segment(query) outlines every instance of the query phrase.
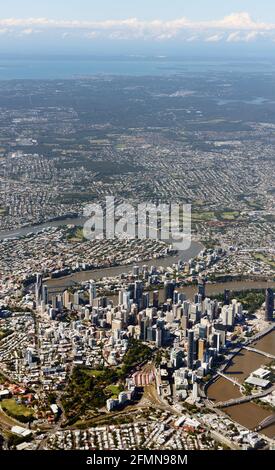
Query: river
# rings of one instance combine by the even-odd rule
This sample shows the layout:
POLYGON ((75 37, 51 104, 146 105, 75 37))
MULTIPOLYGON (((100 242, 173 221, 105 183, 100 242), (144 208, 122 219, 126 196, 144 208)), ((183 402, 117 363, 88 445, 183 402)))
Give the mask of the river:
POLYGON ((124 273, 127 273, 131 271, 133 264, 137 266, 142 266, 146 265, 150 268, 152 266, 162 267, 166 268, 178 262, 180 259, 185 262, 197 256, 204 247, 199 242, 193 241, 189 249, 181 253, 180 258, 179 255, 168 256, 163 258, 153 259, 146 261, 141 261, 133 263, 129 265, 118 266, 107 268, 94 269, 90 271, 81 271, 63 277, 50 279, 47 282, 48 287, 60 288, 61 290, 79 283, 87 281, 91 279, 95 280, 99 280, 105 277, 114 277, 124 273))
MULTIPOLYGON (((95 280, 99 280, 105 277, 117 276, 123 273, 127 273, 131 271, 131 266, 120 266, 110 268, 98 269, 91 271, 78 272, 64 277, 49 279, 46 282, 50 292, 61 292, 79 283, 87 281, 91 279, 95 280)), ((265 289, 268 287, 275 288, 275 282, 257 281, 248 280, 246 281, 235 281, 223 283, 206 284, 206 295, 211 296, 217 295, 224 292, 225 288, 234 292, 250 290, 265 289)), ((165 258, 146 262, 134 263, 140 266, 146 265, 151 266, 150 265, 167 267, 178 261, 178 257, 169 257, 165 258)), ((195 295, 197 292, 197 285, 190 285, 176 289, 180 292, 184 292, 188 299, 193 300, 195 295)), ((164 289, 159 289, 159 301, 164 302, 164 289)), ((117 301, 117 296, 111 297, 115 306, 117 301)), ((151 301, 153 295, 151 291, 150 295, 151 301)))
MULTIPOLYGON (((262 366, 270 363, 271 359, 250 351, 242 349, 240 353, 233 358, 225 373, 237 379, 241 384, 249 376, 251 372, 262 366)), ((274 413, 254 403, 250 402, 225 408, 224 410, 229 416, 242 425, 249 429, 253 429, 264 419, 274 413)), ((226 401, 232 398, 237 398, 242 396, 239 388, 224 378, 220 378, 210 386, 207 391, 208 398, 213 401, 226 401)), ((275 355, 275 331, 273 331, 251 345, 251 346, 263 351, 275 355)), ((271 438, 275 438, 275 423, 261 431, 262 433, 271 438)))
POLYGON ((45 229, 51 228, 52 227, 56 227, 70 225, 80 225, 78 226, 84 225, 85 219, 80 217, 73 217, 71 218, 67 217, 63 219, 50 221, 37 225, 21 227, 17 229, 9 230, 4 230, 0 231, 0 240, 23 237, 31 233, 35 234, 40 232, 45 229))

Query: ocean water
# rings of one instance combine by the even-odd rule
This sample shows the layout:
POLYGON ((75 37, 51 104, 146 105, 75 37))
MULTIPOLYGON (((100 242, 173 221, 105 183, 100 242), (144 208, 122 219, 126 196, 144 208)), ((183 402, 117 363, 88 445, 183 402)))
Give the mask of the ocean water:
POLYGON ((0 58, 0 80, 33 79, 69 79, 87 77, 101 74, 106 75, 152 76, 171 75, 186 73, 198 73, 207 72, 211 73, 236 72, 252 72, 271 73, 275 72, 275 63, 268 61, 244 61, 204 60, 200 59, 196 60, 184 59, 173 60, 166 58, 152 58, 144 59, 126 58, 122 59, 74 58, 49 58, 45 59, 29 58, 24 59, 4 58, 0 58))

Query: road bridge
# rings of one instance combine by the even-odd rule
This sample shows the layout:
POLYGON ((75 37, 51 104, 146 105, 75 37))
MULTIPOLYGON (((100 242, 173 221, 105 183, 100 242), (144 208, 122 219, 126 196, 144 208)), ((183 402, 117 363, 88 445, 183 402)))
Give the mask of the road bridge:
POLYGON ((275 414, 269 416, 268 417, 261 421, 255 430, 256 431, 260 431, 271 425, 275 423, 275 414))
POLYGON ((275 385, 272 386, 272 387, 268 389, 258 393, 251 395, 243 396, 233 399, 228 400, 223 402, 217 402, 212 405, 215 408, 224 408, 248 402, 255 399, 260 398, 261 398, 270 394, 275 390, 275 385))
POLYGON ((245 349, 252 352, 262 355, 273 360, 275 360, 275 356, 271 354, 264 351, 258 350, 258 349, 246 346, 244 346, 244 350, 245 349))

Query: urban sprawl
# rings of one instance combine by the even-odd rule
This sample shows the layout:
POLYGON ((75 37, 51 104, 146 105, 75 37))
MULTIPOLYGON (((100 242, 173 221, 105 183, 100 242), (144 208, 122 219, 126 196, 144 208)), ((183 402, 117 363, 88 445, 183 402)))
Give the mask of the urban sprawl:
POLYGON ((3 81, 0 86, 0 223, 0 445, 2 449, 80 450, 151 449, 173 450, 274 449, 275 407, 274 292, 275 288, 274 209, 274 118, 273 83, 270 76, 249 75, 250 90, 237 72, 227 75, 211 73, 200 76, 140 77, 99 77, 61 81, 3 81), (106 196, 115 196, 117 204, 128 202, 134 205, 142 202, 192 204, 192 246, 181 254, 170 244, 159 239, 122 237, 88 240, 83 236, 83 214, 88 203, 102 203, 106 196), (260 88, 265 99, 257 100, 252 90, 260 88))

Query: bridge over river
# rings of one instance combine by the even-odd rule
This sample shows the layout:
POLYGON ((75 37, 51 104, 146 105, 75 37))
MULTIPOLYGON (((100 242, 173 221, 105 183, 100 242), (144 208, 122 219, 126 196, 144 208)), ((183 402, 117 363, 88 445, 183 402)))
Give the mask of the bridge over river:
POLYGON ((247 350, 264 356, 273 360, 275 360, 275 356, 271 354, 264 351, 258 350, 258 349, 246 346, 242 347, 247 350))
POLYGON ((275 390, 275 385, 268 389, 259 393, 251 395, 243 396, 233 399, 228 400, 223 402, 217 402, 212 405, 215 408, 224 408, 245 403, 258 398, 261 398, 270 394, 275 390))
POLYGON ((260 422, 258 426, 255 429, 255 431, 260 431, 270 426, 275 423, 275 414, 269 416, 260 422))
POLYGON ((232 383, 236 386, 241 387, 241 385, 237 379, 227 374, 225 374, 220 371, 218 371, 217 374, 218 375, 224 378, 232 383))

